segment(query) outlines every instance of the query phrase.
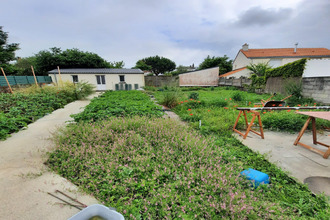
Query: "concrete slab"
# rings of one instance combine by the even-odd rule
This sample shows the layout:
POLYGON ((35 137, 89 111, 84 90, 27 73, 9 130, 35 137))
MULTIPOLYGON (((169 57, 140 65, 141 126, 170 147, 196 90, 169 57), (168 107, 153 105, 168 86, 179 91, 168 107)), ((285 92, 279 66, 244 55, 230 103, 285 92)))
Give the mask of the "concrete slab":
MULTIPOLYGON (((281 132, 265 131, 265 139, 262 139, 258 136, 252 133, 249 133, 248 137, 244 140, 241 136, 235 133, 234 135, 245 145, 254 151, 263 154, 273 163, 277 165, 301 182, 304 183, 306 178, 315 177, 324 177, 318 179, 328 184, 316 184, 317 178, 312 180, 313 184, 318 185, 316 193, 323 192, 330 197, 330 183, 323 181, 323 178, 330 178, 330 157, 326 160, 320 155, 298 145, 297 146, 293 145, 299 133, 291 134, 281 132)), ((324 151, 328 148, 320 145, 313 145, 312 132, 306 132, 302 137, 301 142, 317 148, 324 151)), ((328 144, 330 143, 330 132, 325 132, 321 134, 317 134, 318 141, 328 144)))
POLYGON ((53 144, 50 138, 52 133, 59 127, 64 125, 71 120, 70 115, 80 112, 90 102, 91 96, 88 100, 76 101, 67 105, 63 108, 59 109, 29 125, 28 128, 12 135, 11 137, 4 141, 0 141, 0 218, 5 219, 51 219, 49 220, 67 219, 80 211, 75 208, 61 204, 61 201, 47 194, 47 192, 55 193, 57 189, 77 199, 84 204, 89 205, 99 203, 96 199, 91 196, 79 192, 77 187, 65 179, 47 170, 47 167, 43 164, 46 160, 45 153, 53 149, 53 144))

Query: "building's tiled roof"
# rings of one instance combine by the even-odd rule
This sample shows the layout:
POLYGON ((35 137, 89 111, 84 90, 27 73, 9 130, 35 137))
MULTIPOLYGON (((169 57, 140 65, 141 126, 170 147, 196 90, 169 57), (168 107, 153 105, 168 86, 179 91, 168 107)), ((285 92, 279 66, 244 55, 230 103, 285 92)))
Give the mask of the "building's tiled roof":
POLYGON ((281 58, 288 57, 330 57, 330 50, 326 48, 297 48, 296 53, 294 52, 294 48, 275 48, 273 49, 249 49, 245 51, 243 49, 239 50, 248 58, 262 58, 281 57, 281 58))
MULTIPOLYGON (((138 69, 122 69, 104 68, 79 68, 75 69, 60 69, 60 73, 63 74, 144 74, 144 72, 142 70, 138 69)), ((48 72, 50 74, 57 74, 59 70, 55 69, 48 72)))
POLYGON ((226 77, 241 71, 247 68, 245 67, 241 67, 243 68, 236 69, 232 71, 226 73, 219 76, 221 78, 222 77, 226 77))

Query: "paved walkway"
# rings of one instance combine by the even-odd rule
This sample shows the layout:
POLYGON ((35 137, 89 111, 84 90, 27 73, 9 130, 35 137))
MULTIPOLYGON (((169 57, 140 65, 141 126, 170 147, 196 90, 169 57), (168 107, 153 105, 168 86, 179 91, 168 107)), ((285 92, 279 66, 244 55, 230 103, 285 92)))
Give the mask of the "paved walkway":
MULTIPOLYGON (((255 151, 265 155, 268 160, 289 173, 289 175, 293 176, 299 181, 303 183, 305 182, 306 178, 309 178, 309 188, 316 193, 324 192, 326 195, 330 196, 330 156, 328 159, 324 159, 321 155, 315 153, 305 148, 298 145, 297 146, 293 145, 299 133, 291 134, 280 132, 264 131, 265 139, 262 139, 258 136, 250 132, 248 136, 245 140, 236 133, 234 135, 246 146, 255 151), (315 179, 311 179, 312 176, 315 179)), ((328 148, 319 145, 313 145, 312 132, 306 132, 302 137, 301 142, 317 148, 324 151, 328 148)), ((317 134, 318 141, 328 144, 330 143, 330 132, 325 132, 322 134, 317 134)))
MULTIPOLYGON (((254 151, 265 155, 268 160, 284 170, 288 172, 288 174, 302 183, 308 183, 310 189, 315 193, 323 193, 328 196, 330 196, 330 156, 328 159, 324 159, 321 155, 315 153, 303 147, 293 145, 298 135, 298 132, 294 134, 280 132, 264 131, 265 139, 262 139, 258 136, 250 132, 248 136, 245 140, 235 132, 234 135, 245 145, 254 151)), ((328 148, 318 145, 313 145, 312 132, 305 132, 300 141, 311 146, 313 146, 323 151, 324 151, 328 148)), ((330 132, 325 132, 322 134, 317 134, 318 141, 328 144, 330 143, 330 132)), ((181 121, 178 115, 163 106, 165 113, 165 118, 168 118, 181 121)))
POLYGON ((77 192, 77 187, 65 179, 51 172, 47 171, 47 167, 43 164, 45 161, 45 152, 51 151, 53 147, 52 141, 48 140, 52 133, 59 127, 65 125, 67 121, 71 120, 70 115, 82 111, 82 108, 89 104, 90 100, 84 100, 82 101, 76 101, 67 105, 63 109, 59 109, 29 125, 27 129, 14 134, 5 141, 0 141, 0 219, 23 219, 27 220, 42 219, 55 220, 66 219, 72 216, 80 210, 59 204, 61 201, 47 194, 48 191, 62 198, 55 190, 59 190, 77 199, 81 202, 87 205, 98 203, 96 199, 90 196, 77 192))

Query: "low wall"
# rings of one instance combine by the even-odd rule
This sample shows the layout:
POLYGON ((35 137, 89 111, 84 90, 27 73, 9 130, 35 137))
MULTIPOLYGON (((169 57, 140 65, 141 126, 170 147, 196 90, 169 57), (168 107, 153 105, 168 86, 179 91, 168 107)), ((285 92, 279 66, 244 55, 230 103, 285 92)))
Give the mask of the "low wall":
POLYGON ((326 104, 330 104, 330 77, 309 77, 307 78, 303 78, 303 96, 312 98, 319 102, 325 103, 326 104))
POLYGON ((301 81, 302 85, 302 95, 307 98, 313 98, 315 101, 324 103, 325 104, 330 104, 330 77, 310 77, 304 78, 296 77, 292 78, 284 79, 280 77, 270 77, 272 78, 268 78, 265 90, 265 93, 279 93, 287 95, 285 90, 285 86, 289 83, 299 84, 301 81))
MULTIPOLYGON (((301 78, 299 77, 295 77, 284 79, 281 77, 271 77, 267 79, 267 81, 265 89, 265 93, 271 93, 269 94, 275 93, 286 94, 285 87, 288 83, 296 84, 297 85, 301 82, 301 78)), ((289 95, 288 93, 287 95, 289 95)))
POLYGON ((157 87, 170 86, 179 86, 179 77, 177 76, 145 76, 145 86, 153 86, 157 87))
POLYGON ((251 80, 247 78, 232 78, 220 77, 219 80, 219 86, 233 86, 243 88, 245 84, 246 85, 250 85, 252 81, 253 80, 251 80))

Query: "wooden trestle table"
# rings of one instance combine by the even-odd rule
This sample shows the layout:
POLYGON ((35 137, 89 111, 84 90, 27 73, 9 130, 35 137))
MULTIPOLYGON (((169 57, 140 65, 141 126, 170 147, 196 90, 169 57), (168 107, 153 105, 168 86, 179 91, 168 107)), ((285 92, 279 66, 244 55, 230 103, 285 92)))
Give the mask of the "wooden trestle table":
POLYGON ((330 109, 330 106, 308 106, 304 107, 255 107, 251 108, 247 107, 237 107, 236 109, 240 111, 234 125, 233 130, 234 131, 243 136, 243 139, 246 139, 247 136, 250 131, 258 135, 263 139, 264 139, 264 135, 262 125, 261 117, 259 112, 257 111, 270 110, 305 110, 326 109, 330 109), (236 129, 239 120, 242 115, 244 116, 245 123, 246 125, 246 129, 245 133, 242 132, 236 129), (260 132, 257 131, 252 129, 252 127, 256 118, 258 119, 258 121, 260 132), (252 118, 250 122, 248 122, 247 115, 248 113, 252 113, 252 118))
POLYGON ((306 122, 300 132, 297 138, 294 143, 294 145, 298 145, 297 144, 306 148, 323 156, 323 158, 327 159, 329 157, 330 153, 330 145, 325 144, 318 141, 317 140, 316 129, 316 125, 315 118, 318 118, 330 121, 330 112, 298 112, 296 113, 308 116, 309 116, 306 122), (313 140, 313 144, 315 145, 319 144, 328 148, 326 151, 322 151, 301 142, 300 141, 300 140, 308 126, 311 121, 312 123, 312 128, 313 140))

